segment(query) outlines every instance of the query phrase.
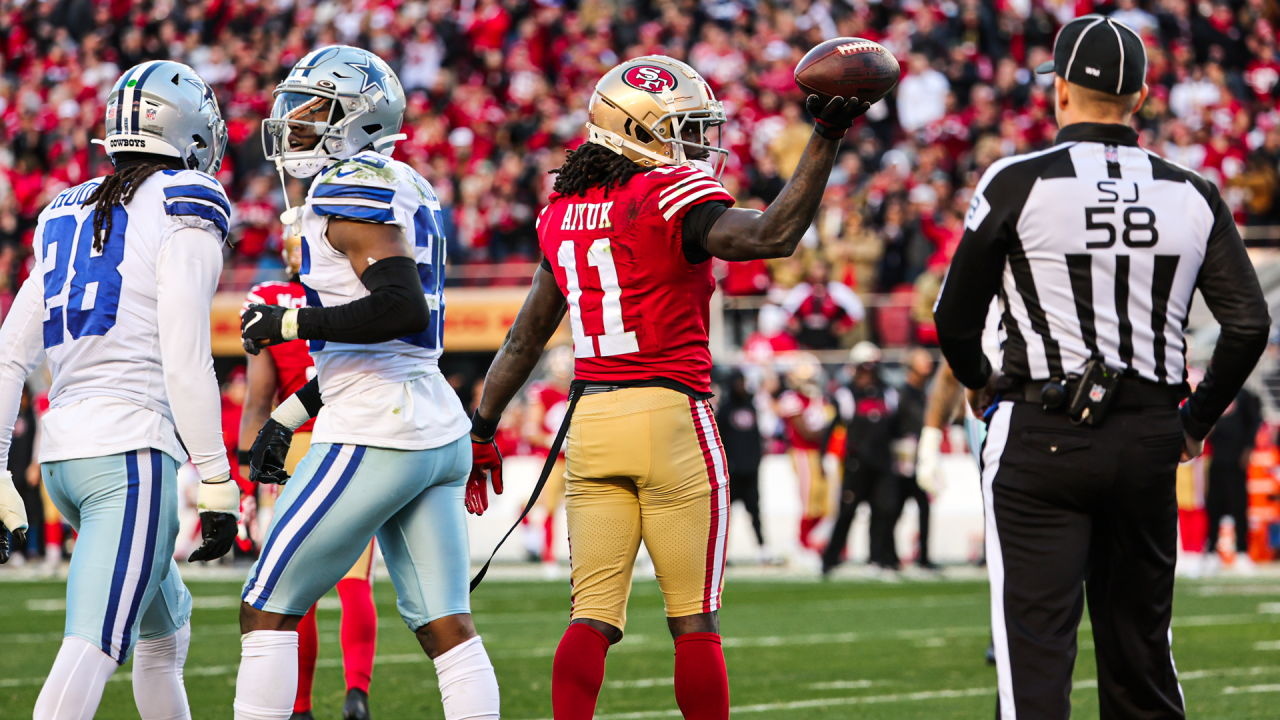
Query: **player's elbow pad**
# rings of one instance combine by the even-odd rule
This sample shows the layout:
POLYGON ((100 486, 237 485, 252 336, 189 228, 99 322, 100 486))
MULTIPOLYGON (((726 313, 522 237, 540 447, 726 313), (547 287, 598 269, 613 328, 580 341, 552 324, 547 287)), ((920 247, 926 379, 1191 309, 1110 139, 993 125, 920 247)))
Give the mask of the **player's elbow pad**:
POLYGON ((333 307, 311 307, 300 309, 298 316, 298 334, 299 338, 358 344, 380 343, 423 332, 429 325, 430 313, 416 264, 412 258, 398 256, 382 259, 369 266, 360 278, 371 295, 350 303, 333 307))

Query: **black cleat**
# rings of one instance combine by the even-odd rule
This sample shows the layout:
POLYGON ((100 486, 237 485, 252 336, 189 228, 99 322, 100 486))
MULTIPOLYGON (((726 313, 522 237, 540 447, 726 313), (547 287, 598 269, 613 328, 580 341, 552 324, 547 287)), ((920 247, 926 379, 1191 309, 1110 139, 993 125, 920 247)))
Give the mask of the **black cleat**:
POLYGON ((305 711, 295 712, 290 716, 290 720, 315 720, 313 713, 309 710, 305 711))
POLYGON ((343 708, 342 714, 343 720, 370 720, 368 697, 367 693, 357 688, 352 688, 348 692, 343 708))

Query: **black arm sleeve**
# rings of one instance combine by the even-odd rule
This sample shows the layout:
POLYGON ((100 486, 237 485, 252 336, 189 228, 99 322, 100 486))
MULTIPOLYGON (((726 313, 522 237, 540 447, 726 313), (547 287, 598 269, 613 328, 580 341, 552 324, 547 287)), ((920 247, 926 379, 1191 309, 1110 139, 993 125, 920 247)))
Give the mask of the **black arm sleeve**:
POLYGON ((316 417, 323 406, 318 377, 314 377, 293 394, 302 402, 305 409, 312 418, 316 417))
POLYGON ((713 200, 696 205, 685 213, 682 225, 682 248, 685 259, 691 264, 699 264, 711 259, 712 255, 706 249, 707 237, 714 223, 729 207, 727 203, 717 200, 713 200))
POLYGON ((966 387, 976 389, 985 387, 990 380, 992 367, 982 348, 982 335, 991 301, 998 291, 1008 252, 1005 236, 1004 213, 987 205, 987 198, 1001 199, 1001 178, 998 176, 974 197, 974 203, 966 220, 966 228, 946 277, 934 309, 939 346, 955 377, 966 387), (986 207, 985 217, 977 217, 986 207))
POLYGON ((1255 271, 1229 210, 1212 184, 1202 181, 1206 187, 1200 187, 1215 215, 1215 221, 1197 281, 1197 286, 1214 317, 1221 326, 1221 332, 1204 377, 1182 408, 1182 420, 1187 433, 1197 440, 1203 439, 1239 392, 1266 347, 1271 322, 1268 308, 1255 271))
POLYGON ((548 259, 544 256, 540 264, 541 269, 545 270, 545 271, 554 275, 554 271, 548 259))
POLYGON ((382 259, 369 266, 360 279, 371 294, 356 301, 333 307, 308 307, 300 310, 298 316, 298 334, 300 338, 359 344, 379 343, 422 332, 429 324, 430 314, 415 260, 409 257, 395 256, 382 259))

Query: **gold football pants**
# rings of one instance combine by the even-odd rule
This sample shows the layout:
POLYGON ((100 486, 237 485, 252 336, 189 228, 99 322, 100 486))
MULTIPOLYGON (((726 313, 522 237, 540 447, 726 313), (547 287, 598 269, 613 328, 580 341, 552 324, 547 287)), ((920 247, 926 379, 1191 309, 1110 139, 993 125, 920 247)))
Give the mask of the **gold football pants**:
POLYGON ((669 617, 680 617, 716 611, 721 603, 729 502, 726 463, 710 404, 665 388, 629 388, 580 398, 568 433, 566 504, 571 555, 572 617, 596 619, 624 629, 634 561, 642 538, 651 556, 669 617))

